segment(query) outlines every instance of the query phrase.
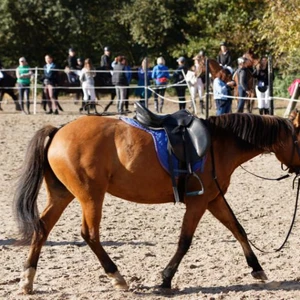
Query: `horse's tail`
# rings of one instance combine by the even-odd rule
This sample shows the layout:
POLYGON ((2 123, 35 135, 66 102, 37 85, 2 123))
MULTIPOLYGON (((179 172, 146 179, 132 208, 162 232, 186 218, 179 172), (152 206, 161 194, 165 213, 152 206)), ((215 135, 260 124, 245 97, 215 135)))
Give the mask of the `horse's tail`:
POLYGON ((44 230, 39 218, 39 214, 37 204, 37 197, 43 181, 44 175, 45 167, 48 162, 47 157, 47 151, 53 137, 58 130, 58 128, 48 125, 38 131, 29 143, 27 150, 23 167, 20 177, 18 181, 14 198, 14 213, 18 225, 21 238, 20 244, 27 244, 31 240, 33 233, 38 233, 44 230), (47 144, 45 144, 48 137, 49 137, 47 144))

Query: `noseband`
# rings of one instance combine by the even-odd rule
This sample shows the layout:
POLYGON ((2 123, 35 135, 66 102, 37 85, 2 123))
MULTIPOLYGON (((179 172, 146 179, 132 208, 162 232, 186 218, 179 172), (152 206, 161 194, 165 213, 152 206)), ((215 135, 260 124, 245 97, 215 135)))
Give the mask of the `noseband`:
POLYGON ((285 165, 282 162, 281 165, 281 167, 283 171, 289 170, 289 173, 295 173, 296 175, 296 177, 300 175, 300 167, 291 167, 292 163, 293 157, 295 153, 295 151, 298 155, 299 161, 300 159, 300 148, 296 133, 295 134, 295 130, 293 130, 292 137, 293 142, 293 146, 291 156, 291 163, 288 165, 287 166, 286 164, 287 168, 282 167, 285 165))

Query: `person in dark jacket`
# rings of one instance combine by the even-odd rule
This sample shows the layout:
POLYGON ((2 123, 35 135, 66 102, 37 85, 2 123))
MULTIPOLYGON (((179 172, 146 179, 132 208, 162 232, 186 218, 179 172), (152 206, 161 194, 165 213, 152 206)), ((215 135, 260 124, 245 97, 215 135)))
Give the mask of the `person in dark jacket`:
POLYGON ((124 113, 124 103, 126 99, 126 94, 127 94, 126 90, 128 85, 128 81, 126 75, 126 67, 125 69, 126 60, 124 56, 118 56, 116 59, 116 64, 114 65, 112 79, 112 84, 115 85, 117 100, 117 105, 118 113, 120 114, 124 113))
POLYGON ((238 58, 238 68, 237 72, 238 80, 238 107, 237 112, 244 112, 245 99, 244 98, 250 95, 249 86, 248 88, 247 68, 245 64, 246 60, 246 59, 242 57, 238 58))
POLYGON ((253 73, 253 77, 257 79, 257 84, 255 88, 258 101, 258 106, 260 116, 261 115, 268 115, 269 113, 269 108, 270 104, 269 97, 269 84, 268 65, 268 61, 267 57, 263 56, 260 60, 259 64, 256 67, 253 73))
POLYGON ((173 76, 174 82, 178 84, 175 87, 179 102, 179 109, 185 109, 186 107, 186 101, 185 97, 186 89, 187 88, 185 79, 184 74, 188 73, 187 72, 187 69, 186 62, 185 58, 181 56, 177 59, 178 67, 174 72, 173 76))
POLYGON ((57 83, 57 72, 57 68, 53 61, 53 57, 48 54, 45 56, 45 60, 46 64, 44 66, 44 75, 43 79, 44 89, 44 93, 46 97, 50 110, 47 114, 58 114, 58 107, 57 102, 55 98, 55 87, 57 83))
POLYGON ((76 84, 79 79, 77 72, 77 59, 75 50, 72 48, 69 49, 69 54, 67 58, 67 66, 65 70, 66 73, 69 81, 72 84, 76 84))
POLYGON ((228 68, 231 72, 232 74, 232 58, 231 53, 228 48, 226 43, 224 42, 223 41, 220 45, 221 48, 219 54, 217 58, 218 63, 224 68, 228 68))
POLYGON ((107 46, 105 47, 104 48, 104 54, 101 56, 100 67, 102 67, 103 69, 110 70, 112 69, 111 63, 112 65, 111 56, 111 52, 109 47, 107 46))

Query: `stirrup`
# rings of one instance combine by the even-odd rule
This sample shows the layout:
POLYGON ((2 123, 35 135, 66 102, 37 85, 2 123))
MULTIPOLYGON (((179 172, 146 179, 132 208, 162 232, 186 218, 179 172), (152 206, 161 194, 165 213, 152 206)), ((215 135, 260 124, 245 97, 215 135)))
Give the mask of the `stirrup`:
POLYGON ((202 182, 199 176, 194 172, 192 173, 187 175, 185 183, 186 187, 186 191, 187 189, 187 183, 190 177, 191 176, 195 177, 198 181, 201 187, 201 188, 202 189, 193 191, 189 192, 186 192, 186 195, 189 196, 196 196, 204 194, 204 187, 202 182))

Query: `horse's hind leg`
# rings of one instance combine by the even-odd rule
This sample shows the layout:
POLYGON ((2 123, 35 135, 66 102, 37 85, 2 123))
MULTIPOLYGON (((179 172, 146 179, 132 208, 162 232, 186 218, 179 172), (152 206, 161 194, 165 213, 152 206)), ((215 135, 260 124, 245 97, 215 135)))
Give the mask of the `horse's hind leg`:
POLYGON ((42 213, 40 219, 40 223, 42 227, 40 231, 34 233, 32 239, 29 254, 27 259, 24 265, 24 269, 22 274, 20 283, 20 287, 23 293, 27 294, 32 293, 33 289, 33 282, 36 271, 41 249, 43 245, 46 241, 49 234, 52 229, 69 203, 73 200, 74 196, 60 183, 56 181, 50 189, 48 185, 48 201, 46 207, 42 213), (57 186, 54 188, 54 184, 57 186))
POLYGON ((236 218, 233 212, 229 206, 225 201, 221 195, 213 201, 209 203, 208 210, 225 226, 229 229, 241 245, 249 267, 251 267, 253 270, 251 274, 255 279, 266 280, 268 279, 264 272, 249 244, 246 233, 241 225, 236 218))
POLYGON ((81 203, 83 214, 81 234, 84 239, 98 258, 107 275, 111 278, 113 286, 118 289, 127 289, 128 287, 126 282, 119 272, 116 265, 114 263, 110 258, 102 246, 100 242, 99 231, 99 227, 101 219, 102 213, 102 209, 104 194, 100 195, 99 196, 99 192, 95 192, 94 196, 89 195, 89 197, 86 197, 86 201, 81 198, 79 199, 81 203))

